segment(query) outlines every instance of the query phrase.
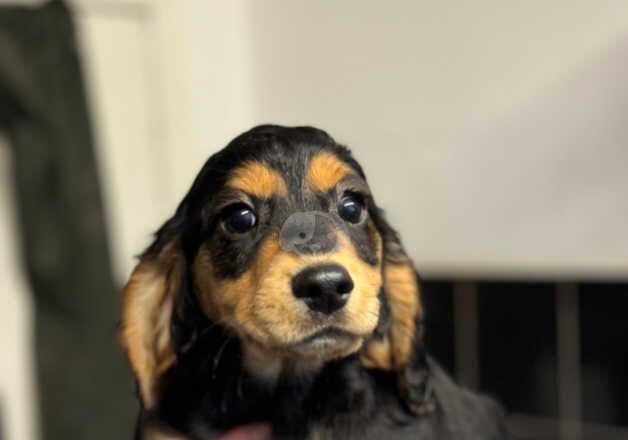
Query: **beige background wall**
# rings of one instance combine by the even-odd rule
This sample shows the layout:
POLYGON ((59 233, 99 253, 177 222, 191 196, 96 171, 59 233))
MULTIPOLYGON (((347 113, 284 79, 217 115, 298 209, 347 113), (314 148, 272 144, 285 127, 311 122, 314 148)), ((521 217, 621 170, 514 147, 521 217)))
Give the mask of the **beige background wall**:
POLYGON ((469 2, 329 2, 250 2, 248 20, 251 31, 252 78, 256 120, 319 124, 350 144, 364 164, 380 201, 388 210, 425 275, 459 273, 489 276, 517 275, 586 277, 628 274, 628 232, 624 226, 628 217, 628 119, 628 91, 624 82, 628 72, 628 7, 619 1, 552 1, 515 2, 493 1, 469 2))
POLYGON ((452 6, 442 2, 395 2, 393 8, 377 2, 237 1, 224 4, 190 1, 136 3, 144 24, 117 21, 128 29, 103 42, 98 35, 112 26, 108 17, 86 19, 88 40, 99 49, 87 57, 93 73, 94 106, 101 121, 111 120, 100 132, 105 148, 118 145, 102 157, 111 193, 122 195, 112 198, 114 226, 125 240, 114 240, 119 260, 127 262, 119 272, 128 271, 128 257, 146 242, 146 236, 175 206, 206 157, 244 129, 261 122, 319 125, 352 147, 364 165, 379 200, 403 234, 407 246, 425 275, 466 274, 470 276, 591 277, 626 277, 628 256, 628 234, 623 226, 628 215, 628 178, 624 171, 628 162, 626 111, 628 95, 622 79, 628 71, 628 10, 618 1, 544 1, 516 2, 485 1, 452 6), (159 173, 156 182, 129 186, 138 173, 159 173), (140 151, 139 128, 143 129, 145 151, 140 151), (116 70, 121 79, 112 78, 106 69, 116 70), (132 116, 128 104, 137 106, 138 116, 132 116), (120 105, 125 113, 111 110, 120 105))
MULTIPOLYGON (((440 2, 312 1, 74 0, 104 185, 116 274, 122 283, 133 265, 133 258, 148 242, 150 233, 172 212, 204 160, 240 132, 259 122, 318 125, 351 146, 365 167, 379 203, 385 207, 424 275, 573 278, 628 277, 628 173, 627 122, 628 98, 628 9, 623 1, 595 0, 440 2)), ((14 246, 5 246, 5 238, 12 236, 9 205, 5 198, 0 211, 3 231, 0 270, 5 281, 0 296, 0 321, 14 323, 15 332, 1 334, 2 347, 15 355, 15 364, 3 365, 0 392, 10 403, 9 438, 33 438, 31 384, 28 344, 28 301, 14 246)), ((0 157, 3 182, 8 182, 5 154, 0 157)))

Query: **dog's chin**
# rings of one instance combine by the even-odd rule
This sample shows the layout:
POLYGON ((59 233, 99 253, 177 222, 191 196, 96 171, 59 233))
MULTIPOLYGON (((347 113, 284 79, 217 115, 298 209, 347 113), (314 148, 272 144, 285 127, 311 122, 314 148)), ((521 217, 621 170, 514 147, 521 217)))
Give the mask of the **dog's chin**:
POLYGON ((349 355, 359 350, 364 341, 363 337, 344 330, 333 328, 326 328, 289 345, 286 349, 286 352, 296 359, 317 364, 349 355))
POLYGON ((279 374, 285 368, 297 373, 306 373, 320 369, 326 362, 345 357, 357 352, 362 346, 365 340, 364 336, 340 329, 328 327, 290 343, 276 345, 272 344, 263 344, 250 337, 246 338, 244 359, 246 368, 252 373, 263 378, 271 379, 279 374))

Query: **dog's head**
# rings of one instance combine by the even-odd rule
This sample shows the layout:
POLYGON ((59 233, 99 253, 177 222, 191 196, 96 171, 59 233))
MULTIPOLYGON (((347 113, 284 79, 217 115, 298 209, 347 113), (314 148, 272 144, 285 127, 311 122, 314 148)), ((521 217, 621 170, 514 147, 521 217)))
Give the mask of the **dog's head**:
POLYGON ((245 368, 255 375, 271 375, 284 366, 314 370, 327 361, 357 353, 363 366, 402 373, 412 364, 414 341, 418 340, 420 308, 417 276, 394 231, 388 225, 377 208, 362 169, 347 150, 322 131, 308 127, 259 126, 241 135, 207 161, 173 217, 160 228, 152 245, 144 252, 125 289, 122 319, 122 339, 139 386, 142 402, 149 407, 155 402, 160 376, 175 363, 180 347, 194 342, 176 335, 179 321, 172 318, 181 303, 193 304, 210 325, 222 325, 241 342, 245 368))

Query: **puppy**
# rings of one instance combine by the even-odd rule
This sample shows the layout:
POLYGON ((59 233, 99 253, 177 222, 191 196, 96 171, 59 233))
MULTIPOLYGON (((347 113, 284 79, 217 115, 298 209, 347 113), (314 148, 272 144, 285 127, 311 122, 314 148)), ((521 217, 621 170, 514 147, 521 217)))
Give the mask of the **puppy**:
POLYGON ((285 127, 264 124, 241 135, 207 161, 173 216, 159 229, 153 243, 144 251, 125 288, 120 335, 136 380, 141 407, 136 430, 136 439, 211 439, 233 427, 260 421, 271 424, 274 438, 289 439, 411 438, 434 439, 502 439, 501 410, 490 400, 457 387, 424 352, 421 333, 422 313, 419 278, 397 235, 377 207, 362 170, 349 151, 323 131, 310 127, 285 127))

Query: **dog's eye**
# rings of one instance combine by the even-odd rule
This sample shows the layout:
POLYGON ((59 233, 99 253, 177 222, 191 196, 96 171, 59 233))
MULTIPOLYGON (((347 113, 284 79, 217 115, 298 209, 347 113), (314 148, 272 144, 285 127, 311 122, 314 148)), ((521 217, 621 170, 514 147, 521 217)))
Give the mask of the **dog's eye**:
POLYGON ((245 204, 238 204, 228 208, 225 212, 223 222, 226 229, 231 233, 242 234, 252 229, 256 224, 257 219, 253 210, 245 204))
POLYGON ((364 209, 364 204, 363 200, 360 196, 356 194, 349 193, 342 196, 338 208, 338 212, 341 218, 348 222, 353 223, 358 223, 362 217, 362 213, 364 209))

